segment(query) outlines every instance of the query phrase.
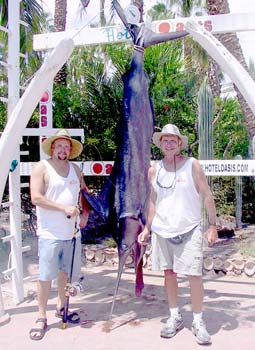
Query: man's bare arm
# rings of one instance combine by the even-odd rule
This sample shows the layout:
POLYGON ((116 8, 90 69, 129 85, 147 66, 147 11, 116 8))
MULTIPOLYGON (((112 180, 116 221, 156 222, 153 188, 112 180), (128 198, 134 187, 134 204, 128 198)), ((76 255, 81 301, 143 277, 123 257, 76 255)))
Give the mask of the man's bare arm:
MULTIPOLYGON (((89 207, 87 203, 81 194, 80 193, 79 200, 80 218, 80 228, 84 228, 86 225, 88 221, 89 215, 89 207)), ((80 190, 85 189, 88 191, 84 178, 83 174, 81 170, 78 166, 74 164, 76 172, 80 182, 80 190)))
POLYGON ((156 194, 152 185, 153 180, 155 176, 155 167, 151 167, 149 170, 148 175, 149 180, 151 185, 150 190, 150 196, 148 205, 148 209, 146 222, 145 226, 143 230, 138 236, 138 242, 143 245, 146 245, 148 239, 150 235, 151 227, 155 212, 156 194))
POLYGON ((193 177, 195 185, 198 191, 202 197, 204 202, 204 205, 207 211, 208 217, 208 222, 209 226, 207 231, 205 234, 207 238, 208 244, 210 246, 212 246, 217 239, 218 235, 216 223, 216 211, 215 202, 211 191, 203 171, 198 161, 196 159, 193 163, 193 177))

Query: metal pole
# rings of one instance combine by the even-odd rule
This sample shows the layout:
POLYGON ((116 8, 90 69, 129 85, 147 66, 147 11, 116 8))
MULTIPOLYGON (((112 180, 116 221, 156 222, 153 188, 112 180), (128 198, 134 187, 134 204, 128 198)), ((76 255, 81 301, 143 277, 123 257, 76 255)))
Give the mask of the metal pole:
MULTIPOLYGON (((9 174, 9 199, 12 204, 10 207, 10 232, 14 237, 11 241, 11 261, 13 270, 12 275, 13 300, 17 304, 24 299, 23 274, 22 246, 21 229, 21 214, 20 191, 20 169, 19 164, 20 162, 19 147, 18 145, 14 157, 18 161, 18 165, 14 172, 9 174)), ((19 0, 9 1, 8 12, 9 33, 8 38, 8 116, 8 121, 11 115, 11 114, 19 100, 19 89, 20 83, 19 79, 20 75, 19 61, 20 51, 20 9, 19 0)))

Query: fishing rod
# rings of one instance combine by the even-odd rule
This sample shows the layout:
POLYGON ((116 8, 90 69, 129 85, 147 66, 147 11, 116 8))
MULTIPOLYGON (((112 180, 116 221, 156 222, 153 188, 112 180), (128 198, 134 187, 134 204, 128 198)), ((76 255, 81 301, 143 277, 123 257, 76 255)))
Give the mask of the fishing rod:
MULTIPOLYGON (((72 291, 70 294, 70 292, 72 288, 72 280, 73 272, 74 262, 76 247, 76 235, 79 231, 79 229, 77 226, 77 219, 76 217, 75 223, 74 232, 72 240, 72 254, 70 271, 67 280, 65 288, 65 300, 62 319, 62 329, 65 329, 67 326, 68 319, 69 303, 70 295, 72 295, 72 291)), ((84 162, 82 162, 80 167, 81 171, 80 176, 80 189, 77 202, 77 206, 79 210, 81 214, 80 198, 81 188, 81 184, 83 173, 84 162)), ((70 218, 70 216, 67 217, 70 218)))

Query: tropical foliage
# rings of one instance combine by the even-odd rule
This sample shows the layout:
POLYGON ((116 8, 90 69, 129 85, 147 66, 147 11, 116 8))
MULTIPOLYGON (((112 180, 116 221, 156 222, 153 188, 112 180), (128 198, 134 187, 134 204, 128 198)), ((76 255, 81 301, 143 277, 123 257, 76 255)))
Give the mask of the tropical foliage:
MULTIPOLYGON (((43 10, 39 2, 35 0, 22 0, 20 3, 20 18, 25 24, 20 24, 20 51, 21 55, 20 62, 20 85, 24 88, 27 86, 32 76, 41 65, 43 59, 42 54, 33 50, 33 33, 39 33, 49 30, 49 25, 47 19, 47 15, 43 10)), ((0 33, 0 60, 7 63, 8 41, 8 36, 6 32, 1 30, 0 33)), ((8 0, 0 0, 0 25, 5 28, 8 28, 8 0)), ((6 67, 2 65, 0 73, 0 96, 7 98, 7 71, 6 67)), ((2 130, 6 122, 7 114, 6 104, 1 102, 0 103, 0 128, 2 130)), ((34 117, 30 122, 30 126, 34 126, 34 117)), ((24 90, 21 90, 20 94, 22 94, 24 90)))
MULTIPOLYGON (((20 63, 21 72, 20 81, 21 85, 26 84, 27 79, 40 67, 42 61, 42 57, 40 53, 33 51, 33 33, 40 33, 45 31, 48 29, 47 14, 43 10, 41 6, 38 1, 34 0, 22 0, 20 3, 20 19, 26 24, 20 26, 20 52, 26 56, 21 58, 20 63)), ((7 28, 8 26, 8 0, 0 0, 0 25, 7 28)), ((0 49, 0 56, 5 62, 7 58, 7 51, 8 37, 6 32, 0 30, 0 40, 1 44, 0 49)))
MULTIPOLYGON (((128 69, 133 49, 127 44, 107 46, 104 51, 112 65, 110 71, 106 72, 100 48, 88 49, 77 48, 68 63, 68 83, 66 87, 60 86, 54 88, 54 126, 81 127, 85 129, 86 140, 91 151, 95 145, 98 150, 96 155, 108 160, 114 158, 115 144, 115 127, 120 117, 122 93, 123 86, 121 76, 128 69)), ((148 48, 145 57, 145 68, 150 81, 150 92, 155 108, 156 124, 159 128, 166 122, 181 123, 185 124, 187 132, 191 133, 194 129, 196 116, 195 91, 195 79, 188 77, 183 69, 182 50, 181 42, 174 42, 169 44, 164 44, 148 48)), ((86 155, 93 159, 96 153, 86 155)))
MULTIPOLYGON (((66 77, 65 84, 54 84, 53 127, 80 128, 85 129, 85 142, 84 153, 81 158, 87 160, 113 160, 115 154, 116 126, 120 117, 123 86, 121 77, 129 67, 133 48, 128 44, 117 44, 101 47, 76 48, 66 65, 66 77)), ((150 82, 150 95, 154 105, 156 121, 155 127, 160 128, 167 123, 176 123, 189 138, 190 148, 188 153, 198 157, 197 106, 197 93, 208 69, 208 64, 203 51, 197 49, 195 43, 184 39, 153 46, 145 49, 145 61, 144 66, 150 82), (183 46, 186 52, 183 56, 183 46)), ((232 159, 238 154, 245 158, 249 158, 249 132, 244 122, 244 115, 236 97, 227 97, 217 96, 214 100, 213 120, 214 132, 214 158, 219 159, 232 159)), ((26 60, 22 59, 21 63, 22 69, 21 84, 25 84, 26 80, 30 78, 39 67, 42 57, 32 50, 32 33, 44 31, 47 27, 46 15, 35 0, 22 0, 21 5, 22 19, 28 23, 28 27, 24 27, 21 32, 21 50, 27 54, 26 60)), ((214 178, 213 188, 217 202, 217 209, 219 213, 225 213, 234 215, 234 178, 214 178)), ((149 14, 154 18, 174 15, 173 9, 180 14, 188 15, 194 11, 199 11, 199 1, 167 1, 156 5, 149 14), (179 6, 172 8, 174 2, 179 6)), ((254 217, 253 212, 254 205, 248 197, 247 193, 254 193, 254 184, 248 177, 244 182, 244 191, 243 202, 245 217, 253 223, 254 217)), ((30 149, 30 160, 38 160, 38 141, 33 138, 26 138, 23 147, 30 149)), ((0 25, 7 26, 6 7, 7 1, 0 1, 0 25)), ((0 129, 2 130, 6 122, 6 105, 0 102, 0 129)), ((2 33, 0 52, 2 60, 6 55, 6 35, 2 33)), ((6 80, 1 76, 1 96, 6 96, 6 80)), ((30 126, 39 126, 37 110, 30 121, 30 126)), ((152 146, 152 155, 154 159, 160 156, 157 149, 152 146)), ((98 187, 96 180, 91 178, 86 181, 98 187)), ((58 9, 61 9, 61 1, 57 0, 58 9)), ((101 0, 101 9, 105 2, 101 0)), ((143 1, 137 1, 141 7, 143 1)), ((107 20, 102 16, 102 21, 107 20)))

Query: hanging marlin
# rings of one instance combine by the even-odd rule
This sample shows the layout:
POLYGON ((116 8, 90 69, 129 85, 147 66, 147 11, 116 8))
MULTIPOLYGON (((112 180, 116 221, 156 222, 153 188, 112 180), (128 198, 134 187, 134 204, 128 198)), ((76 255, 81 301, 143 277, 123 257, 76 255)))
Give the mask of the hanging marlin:
POLYGON ((129 70, 122 77, 124 86, 122 104, 122 116, 117 127, 117 150, 113 170, 100 194, 96 198, 83 190, 83 195, 92 208, 107 224, 118 247, 119 263, 117 281, 110 316, 111 318, 121 276, 125 262, 129 254, 133 250, 136 277, 135 286, 135 296, 140 296, 144 287, 143 276, 143 255, 146 249, 137 242, 137 237, 145 225, 148 201, 150 193, 150 185, 148 179, 148 170, 150 166, 151 140, 154 129, 154 112, 152 102, 149 96, 149 82, 144 67, 144 48, 157 43, 174 39, 184 36, 187 32, 157 34, 148 29, 143 25, 139 26, 128 22, 123 10, 117 0, 112 2, 113 6, 120 18, 132 37, 134 45, 134 50, 129 70))

